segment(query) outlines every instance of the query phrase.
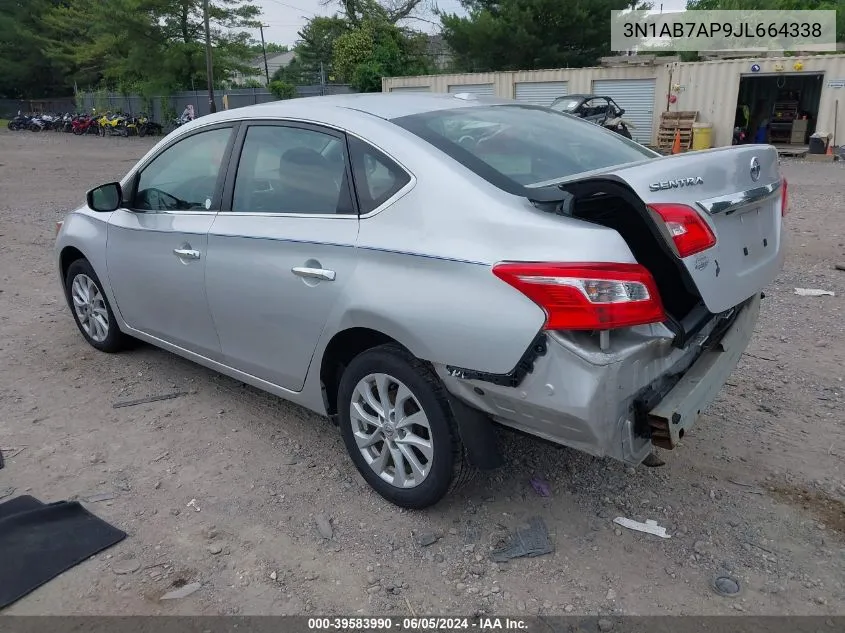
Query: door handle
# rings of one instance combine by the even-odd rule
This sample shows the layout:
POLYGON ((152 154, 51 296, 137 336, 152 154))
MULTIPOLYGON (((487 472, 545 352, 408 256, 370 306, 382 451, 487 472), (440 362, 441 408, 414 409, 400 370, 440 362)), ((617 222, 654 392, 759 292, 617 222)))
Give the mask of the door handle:
POLYGON ((196 260, 200 259, 200 252, 196 250, 183 248, 178 248, 173 250, 173 253, 178 257, 182 259, 187 259, 196 260))
POLYGON ((293 267, 290 272, 300 277, 330 281, 334 281, 336 277, 336 272, 332 270, 304 267, 293 267))

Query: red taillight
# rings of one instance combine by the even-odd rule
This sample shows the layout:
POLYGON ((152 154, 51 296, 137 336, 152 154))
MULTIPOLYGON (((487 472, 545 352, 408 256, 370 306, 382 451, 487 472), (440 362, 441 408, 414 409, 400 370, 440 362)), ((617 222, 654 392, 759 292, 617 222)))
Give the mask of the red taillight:
POLYGON ((716 238, 710 228, 700 215, 692 208, 681 204, 661 203, 648 206, 661 217, 670 233, 680 257, 684 258, 710 248, 716 244, 716 238))
POLYGON ((785 217, 788 207, 788 187, 786 178, 782 178, 782 183, 781 206, 781 213, 782 217, 785 217))
POLYGON ((660 322, 666 318, 653 276, 640 264, 606 263, 503 263, 493 266, 494 274, 543 308, 547 316, 544 330, 604 330, 660 322))
POLYGON ((61 221, 57 221, 56 224, 56 236, 59 233, 63 225, 63 220, 61 221))

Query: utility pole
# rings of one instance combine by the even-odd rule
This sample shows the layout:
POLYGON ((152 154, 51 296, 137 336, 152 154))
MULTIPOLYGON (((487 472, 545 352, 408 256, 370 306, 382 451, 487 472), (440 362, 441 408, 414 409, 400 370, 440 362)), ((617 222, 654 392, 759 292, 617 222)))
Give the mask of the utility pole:
POLYGON ((216 113, 216 108, 214 96, 213 71, 212 56, 209 15, 209 0, 203 0, 204 23, 206 50, 206 66, 208 90, 210 113, 216 113))
POLYGON ((266 82, 269 86, 270 80, 267 59, 266 47, 263 33, 263 29, 266 25, 269 29, 269 25, 259 24, 264 62, 266 82))

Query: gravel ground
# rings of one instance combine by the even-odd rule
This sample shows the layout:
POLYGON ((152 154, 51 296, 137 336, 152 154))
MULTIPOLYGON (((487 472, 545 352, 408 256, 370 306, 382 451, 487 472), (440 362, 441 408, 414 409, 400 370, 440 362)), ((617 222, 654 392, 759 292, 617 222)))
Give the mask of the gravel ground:
POLYGON ((845 260, 845 175, 842 164, 784 163, 790 185, 789 250, 785 271, 768 290, 754 340, 720 397, 674 452, 661 452, 665 467, 631 469, 503 430, 508 463, 427 512, 405 512, 385 503, 365 486, 345 454, 338 432, 322 418, 150 346, 110 357, 85 345, 61 296, 52 256, 55 220, 81 201, 87 188, 122 176, 151 145, 148 139, 79 138, 53 133, 1 133, 0 139, 0 445, 12 456, 0 474, 0 495, 31 494, 46 502, 108 493, 84 505, 130 534, 127 540, 58 577, 5 611, 10 614, 411 614, 728 614, 845 614, 845 418, 842 414, 845 358, 845 274, 832 266, 845 260), (546 520, 556 549, 552 555, 500 564, 489 562, 489 548, 533 515, 546 520), (665 540, 614 526, 614 516, 657 520, 672 536, 665 540), (727 599, 710 590, 711 578, 724 570, 742 581, 743 595, 727 599), (181 398, 115 410, 112 403, 178 390, 189 392, 181 398), (196 582, 201 588, 185 598, 159 602, 165 592, 196 582), (528 483, 535 474, 551 483, 551 498, 540 498, 528 483), (794 287, 829 289, 836 297, 796 297, 794 287))

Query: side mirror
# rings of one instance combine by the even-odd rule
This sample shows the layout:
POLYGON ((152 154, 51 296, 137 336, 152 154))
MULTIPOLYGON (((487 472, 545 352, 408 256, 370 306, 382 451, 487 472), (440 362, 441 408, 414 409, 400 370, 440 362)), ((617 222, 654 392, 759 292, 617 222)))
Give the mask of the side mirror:
POLYGON ((102 185, 91 190, 87 194, 87 203, 90 208, 97 212, 111 212, 116 210, 121 206, 122 198, 122 190, 120 184, 115 182, 102 185))

